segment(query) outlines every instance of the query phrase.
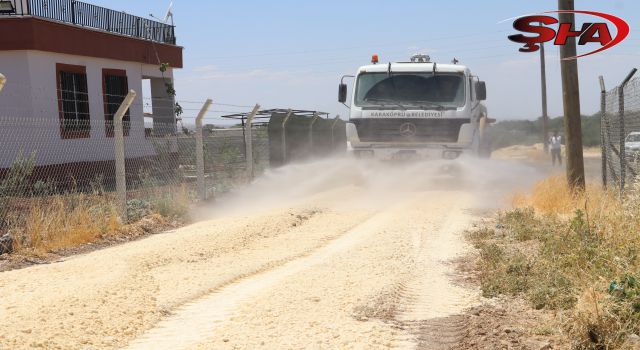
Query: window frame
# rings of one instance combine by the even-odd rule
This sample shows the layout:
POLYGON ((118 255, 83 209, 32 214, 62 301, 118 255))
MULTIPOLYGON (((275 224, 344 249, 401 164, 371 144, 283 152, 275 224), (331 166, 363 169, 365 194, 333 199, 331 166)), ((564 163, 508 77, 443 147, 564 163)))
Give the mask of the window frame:
MULTIPOLYGON (((105 68, 102 71, 102 90, 104 111, 105 131, 105 136, 108 138, 114 138, 113 121, 113 116, 109 119, 109 106, 107 91, 107 76, 116 76, 125 78, 126 87, 125 88, 125 92, 129 92, 129 82, 126 70, 105 68)), ((131 127, 131 122, 130 107, 126 112, 123 118, 123 136, 127 137, 129 135, 131 127)), ((126 95, 126 93, 124 93, 123 100, 126 95)))
POLYGON ((56 63, 56 89, 58 100, 58 109, 60 128, 60 134, 62 139, 67 139, 90 138, 91 130, 91 107, 88 83, 88 77, 86 71, 86 66, 56 63), (61 81, 61 73, 63 72, 84 75, 86 88, 87 102, 87 110, 88 116, 87 123, 87 128, 82 130, 75 130, 73 131, 65 130, 65 115, 63 107, 63 99, 61 81))
MULTIPOLYGON (((463 104, 458 106, 451 106, 451 108, 460 109, 465 108, 467 104, 467 91, 466 86, 465 79, 467 75, 462 72, 438 72, 434 75, 432 72, 420 71, 397 71, 392 74, 401 75, 418 75, 422 74, 427 75, 432 75, 432 77, 438 76, 446 76, 444 75, 459 77, 463 86, 463 94, 462 98, 463 104)), ((369 108, 370 106, 363 105, 362 103, 358 101, 358 94, 360 87, 360 78, 362 75, 375 74, 389 74, 385 72, 376 72, 361 72, 356 76, 355 81, 355 87, 353 99, 353 105, 360 108, 369 108)))

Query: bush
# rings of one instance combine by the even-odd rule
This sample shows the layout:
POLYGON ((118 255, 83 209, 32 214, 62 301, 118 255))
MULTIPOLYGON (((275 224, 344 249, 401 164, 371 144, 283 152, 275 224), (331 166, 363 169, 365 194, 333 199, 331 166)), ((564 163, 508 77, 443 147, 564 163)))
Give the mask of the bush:
POLYGON ((484 295, 491 297, 502 294, 524 297, 535 309, 565 310, 563 324, 565 331, 571 338, 572 347, 576 349, 612 349, 623 348, 627 339, 640 334, 640 219, 640 184, 635 187, 622 199, 599 188, 591 187, 584 193, 572 194, 562 178, 549 178, 537 184, 530 195, 520 195, 514 209, 500 215, 497 230, 484 229, 469 236, 480 251, 481 282, 484 295))
POLYGON ((127 219, 131 222, 135 222, 146 216, 151 214, 151 204, 145 200, 137 199, 127 200, 127 219))
POLYGON ((11 197, 24 195, 27 191, 28 185, 28 178, 32 173, 35 166, 35 153, 33 153, 26 159, 20 151, 7 174, 0 182, 0 228, 6 225, 7 215, 8 214, 11 197))

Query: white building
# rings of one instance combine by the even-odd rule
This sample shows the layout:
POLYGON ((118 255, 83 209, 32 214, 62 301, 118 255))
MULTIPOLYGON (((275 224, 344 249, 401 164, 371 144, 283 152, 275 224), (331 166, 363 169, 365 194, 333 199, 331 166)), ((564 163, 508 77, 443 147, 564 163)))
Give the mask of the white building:
POLYGON ((36 153, 37 167, 45 167, 48 173, 68 172, 63 176, 76 176, 69 171, 85 172, 90 168, 114 162, 114 152, 111 122, 120 102, 131 88, 139 94, 125 118, 128 122, 125 128, 125 147, 127 160, 155 156, 154 148, 145 134, 143 107, 150 104, 153 111, 154 135, 170 135, 175 133, 174 97, 167 93, 166 83, 173 83, 173 68, 182 68, 182 48, 176 45, 173 26, 74 0, 0 0, 0 72, 6 76, 7 84, 0 93, 0 169, 8 169, 19 152, 26 154, 36 153), (150 96, 143 96, 143 82, 149 80, 150 96), (163 62, 169 66, 164 73, 159 69, 163 62))

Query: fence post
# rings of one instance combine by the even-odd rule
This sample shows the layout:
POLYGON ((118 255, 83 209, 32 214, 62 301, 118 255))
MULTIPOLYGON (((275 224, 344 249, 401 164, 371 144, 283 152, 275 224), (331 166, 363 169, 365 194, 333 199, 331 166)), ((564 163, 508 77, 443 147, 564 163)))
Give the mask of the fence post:
POLYGON ((333 122, 331 126, 331 138, 332 152, 334 152, 336 147, 335 142, 335 140, 334 129, 340 118, 340 117, 341 116, 337 115, 333 122))
POLYGON ((606 188, 607 186, 607 157, 608 155, 606 151, 605 129, 606 109, 606 91, 605 84, 603 76, 599 76, 599 80, 601 92, 601 147, 602 177, 603 187, 606 188))
POLYGON ((282 164, 285 165, 287 160, 287 154, 286 135, 286 125, 292 114, 292 109, 289 109, 282 123, 282 164))
POLYGON ((115 159, 116 186, 117 198, 117 205, 118 211, 123 222, 127 222, 126 193, 126 174, 125 163, 124 140, 122 119, 136 97, 136 93, 134 90, 130 90, 113 117, 114 129, 115 159))
POLYGON ((0 73, 0 92, 1 92, 5 85, 6 81, 6 79, 4 75, 0 73))
POLYGON ((319 116, 318 112, 314 112, 311 123, 310 122, 309 133, 309 148, 310 146, 309 154, 312 154, 313 152, 313 143, 314 145, 313 138, 313 127, 319 116))
POLYGON ((253 160, 252 135, 252 123, 254 118, 260 109, 260 105, 257 103, 251 113, 247 116, 247 120, 245 126, 245 148, 246 146, 245 154, 247 170, 247 174, 252 181, 254 177, 253 160))
POLYGON ((619 147, 621 171, 620 178, 620 192, 622 196, 624 190, 626 179, 626 157, 625 142, 626 132, 624 116, 625 114, 625 108, 624 91, 625 87, 638 70, 634 67, 625 79, 620 86, 619 91, 619 107, 620 129, 620 143, 619 147))
POLYGON ((203 134, 202 121, 205 115, 210 107, 212 103, 212 99, 207 99, 205 102, 196 118, 196 160, 197 182, 197 188, 198 192, 199 200, 203 201, 207 199, 207 198, 204 174, 204 149, 203 134))
POLYGON ((626 157, 624 137, 625 132, 624 111, 624 83, 619 88, 618 94, 619 108, 619 138, 620 136, 619 145, 620 171, 620 195, 622 195, 624 190, 625 185, 626 173, 626 157))

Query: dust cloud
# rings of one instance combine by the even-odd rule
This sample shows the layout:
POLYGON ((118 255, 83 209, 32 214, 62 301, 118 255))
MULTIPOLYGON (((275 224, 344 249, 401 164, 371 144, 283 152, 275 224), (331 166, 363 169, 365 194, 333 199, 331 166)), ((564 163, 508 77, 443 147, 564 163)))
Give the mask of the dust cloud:
POLYGON ((0 311, 0 345, 2 349, 27 349, 35 346, 66 349, 134 347, 160 349, 200 348, 205 349, 303 348, 315 343, 321 348, 387 348, 413 338, 411 329, 399 332, 394 323, 381 321, 378 310, 403 310, 396 321, 409 325, 459 312, 478 301, 478 291, 467 291, 453 282, 453 259, 468 254, 462 231, 472 224, 474 200, 488 208, 506 205, 505 196, 521 186, 525 188, 541 174, 527 166, 504 161, 463 158, 458 160, 391 163, 337 157, 272 169, 246 187, 221 197, 198 212, 202 221, 162 234, 54 263, 0 274, 0 311), (369 322, 355 317, 360 309, 369 322))
POLYGON ((499 209, 508 205, 508 197, 515 191, 525 191, 536 181, 544 177, 546 172, 530 165, 506 160, 488 160, 465 156, 455 160, 430 160, 394 162, 362 159, 341 156, 319 160, 296 163, 282 167, 268 170, 248 186, 220 196, 214 204, 198 209, 194 214, 194 219, 201 220, 230 215, 240 215, 271 210, 276 208, 293 207, 315 202, 322 206, 324 197, 334 197, 337 191, 345 198, 337 203, 333 200, 327 202, 333 210, 348 209, 356 207, 364 207, 370 209, 383 209, 418 192, 447 190, 454 191, 465 191, 473 194, 477 201, 476 206, 482 209, 499 209))
MULTIPOLYGON (((453 280, 457 273, 454 262, 470 253, 472 248, 464 241, 464 233, 480 215, 475 210, 484 211, 508 205, 506 199, 512 191, 526 188, 543 174, 526 165, 507 161, 463 158, 454 161, 440 160, 391 162, 336 157, 271 169, 246 187, 217 199, 215 204, 201 211, 202 219, 212 219, 199 224, 204 230, 225 230, 224 221, 251 228, 251 238, 259 242, 243 257, 231 257, 227 266, 232 271, 243 259, 251 260, 260 253, 268 254, 276 248, 294 251, 293 246, 320 236, 318 248, 262 273, 253 274, 181 309, 139 339, 138 349, 154 343, 170 344, 165 348, 231 349, 236 348, 308 348, 310 344, 318 344, 320 348, 391 348, 396 345, 413 348, 414 331, 411 327, 426 320, 458 314, 481 302, 480 290, 459 285, 453 280), (406 326, 400 331, 377 319, 392 319, 406 326), (269 227, 250 226, 257 218, 263 218, 269 227), (304 219, 301 223, 282 221, 282 217, 304 219), (265 233, 276 238, 271 243, 260 239, 265 233), (187 329, 193 336, 186 339, 187 329), (183 334, 179 339, 171 334, 183 334), (167 338, 177 343, 166 343, 167 338)), ((243 241, 249 237, 234 238, 230 229, 227 237, 243 241)))

